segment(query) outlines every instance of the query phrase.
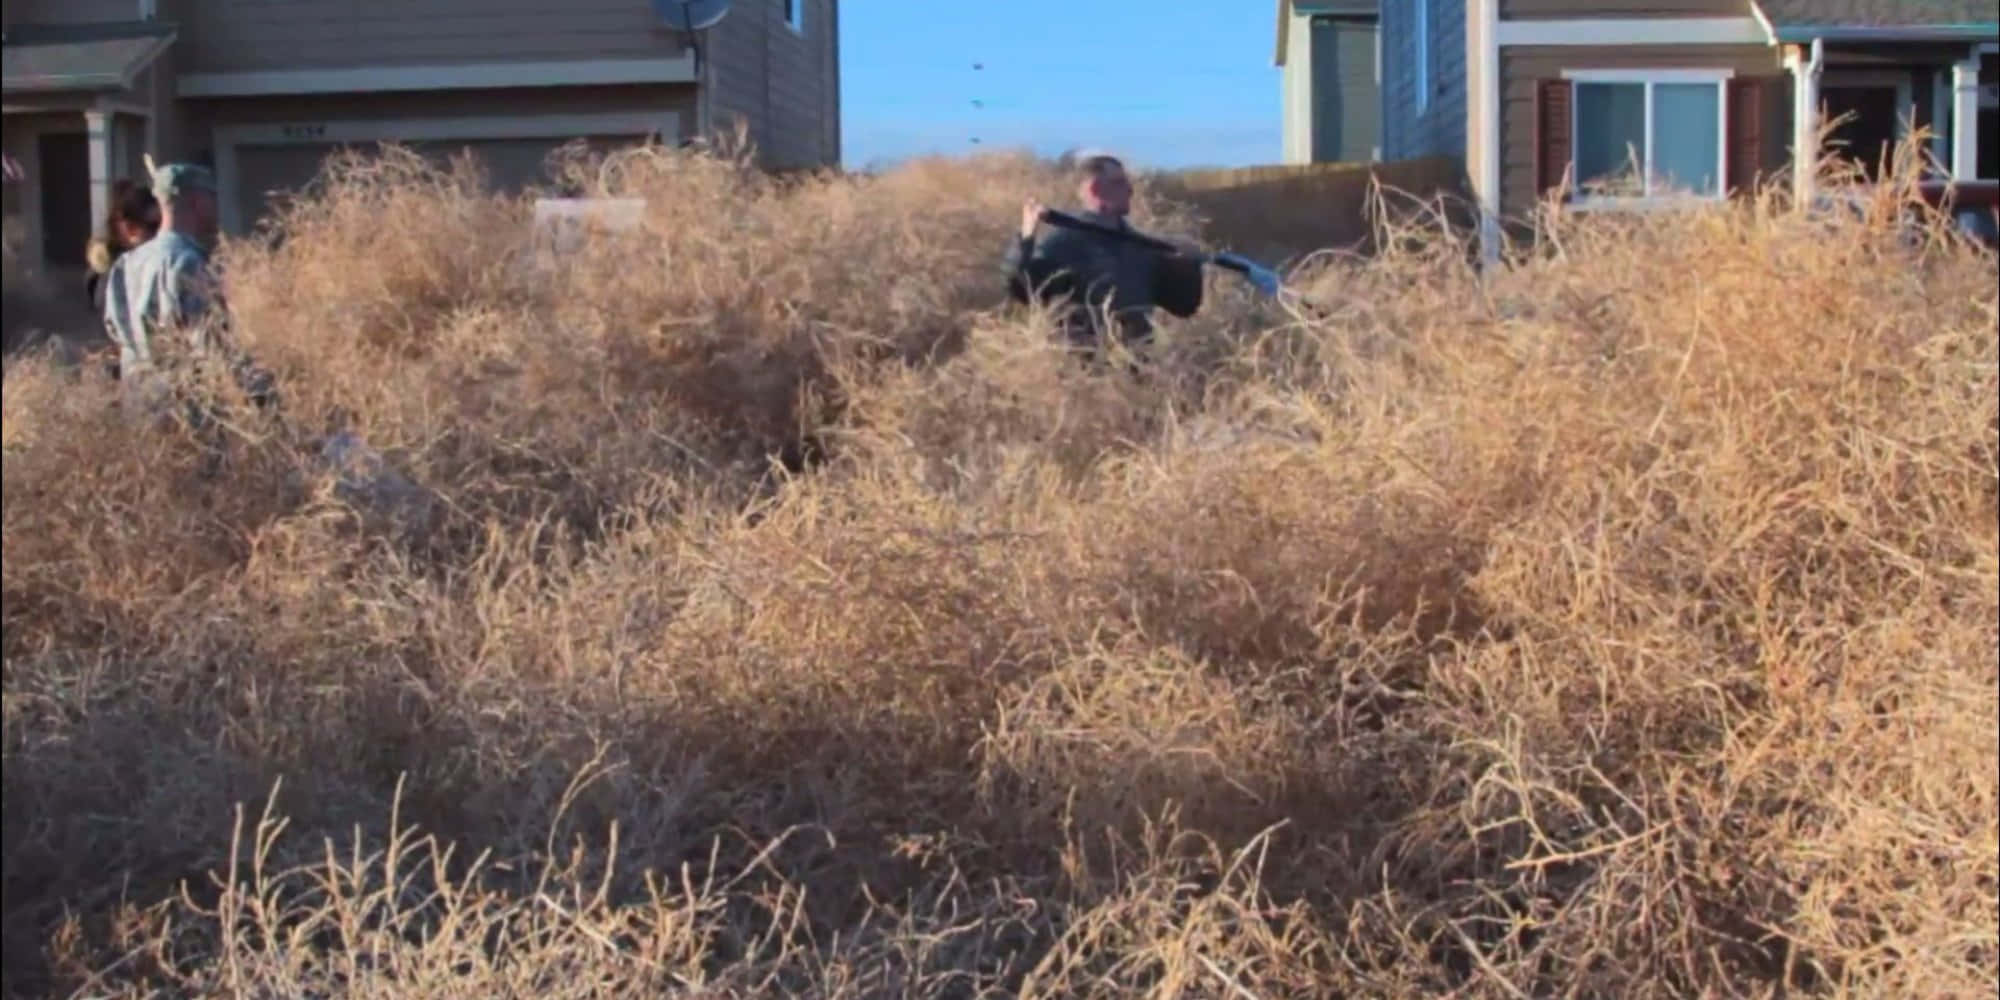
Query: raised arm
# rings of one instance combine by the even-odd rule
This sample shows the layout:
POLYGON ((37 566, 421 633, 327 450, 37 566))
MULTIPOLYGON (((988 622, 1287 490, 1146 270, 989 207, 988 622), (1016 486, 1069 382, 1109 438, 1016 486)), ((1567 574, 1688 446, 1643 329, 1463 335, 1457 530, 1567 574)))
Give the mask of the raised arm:
POLYGON ((1003 256, 1002 265, 1010 296, 1016 301, 1027 302, 1033 296, 1049 299, 1069 297, 1074 287, 1071 275, 1077 265, 1074 235, 1061 229, 1044 236, 1039 234, 1042 205, 1032 199, 1023 205, 1022 224, 1003 256))

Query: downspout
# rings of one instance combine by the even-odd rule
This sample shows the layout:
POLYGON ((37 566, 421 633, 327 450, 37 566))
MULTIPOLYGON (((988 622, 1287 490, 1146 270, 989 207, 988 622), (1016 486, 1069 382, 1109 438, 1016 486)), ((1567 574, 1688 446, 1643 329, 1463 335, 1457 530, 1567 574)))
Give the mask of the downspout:
POLYGON ((1819 86, 1824 63, 1824 44, 1822 39, 1814 38, 1810 44, 1810 55, 1802 61, 1795 50, 1787 54, 1786 63, 1794 78, 1793 151, 1794 191, 1794 207, 1803 210, 1811 205, 1818 166, 1819 136, 1819 86))

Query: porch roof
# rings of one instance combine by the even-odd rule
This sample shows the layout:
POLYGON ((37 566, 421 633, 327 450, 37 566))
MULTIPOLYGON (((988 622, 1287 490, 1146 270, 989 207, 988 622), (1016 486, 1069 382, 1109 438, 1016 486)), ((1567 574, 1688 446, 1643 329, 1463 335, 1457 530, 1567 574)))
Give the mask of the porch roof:
POLYGON ((1801 43, 1819 39, 1830 41, 2000 41, 2000 21, 1993 0, 1756 0, 1757 10, 1779 43, 1801 43))
POLYGON ((0 92, 11 95, 114 91, 131 88, 137 76, 174 42, 175 26, 158 22, 135 21, 68 25, 10 25, 0 37, 0 92))

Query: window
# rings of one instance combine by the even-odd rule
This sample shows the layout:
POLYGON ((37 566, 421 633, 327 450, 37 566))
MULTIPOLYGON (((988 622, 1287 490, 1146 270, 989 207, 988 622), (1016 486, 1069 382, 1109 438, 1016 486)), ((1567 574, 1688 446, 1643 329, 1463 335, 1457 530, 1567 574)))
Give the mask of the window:
POLYGON ((787 24, 796 32, 803 34, 804 30, 804 6, 807 0, 783 0, 784 13, 787 24))
POLYGON ((1414 39, 1414 64, 1416 95, 1416 109, 1420 112, 1427 110, 1431 94, 1430 51, 1430 0, 1416 0, 1414 6, 1415 20, 1414 39))
POLYGON ((1725 73, 1654 71, 1639 74, 1582 72, 1568 74, 1574 89, 1572 135, 1575 181, 1585 201, 1609 198, 1656 198, 1678 195, 1720 197, 1725 190, 1725 73))

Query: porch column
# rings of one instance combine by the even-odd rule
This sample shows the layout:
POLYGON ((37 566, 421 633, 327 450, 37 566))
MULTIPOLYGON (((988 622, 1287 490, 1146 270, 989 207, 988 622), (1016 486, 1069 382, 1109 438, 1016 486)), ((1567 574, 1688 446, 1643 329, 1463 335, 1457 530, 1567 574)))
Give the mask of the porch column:
POLYGON ((86 128, 91 213, 90 230, 94 232, 100 220, 105 219, 110 207, 110 191, 113 174, 113 145, 110 133, 112 114, 101 110, 89 110, 84 112, 86 128))
POLYGON ((1823 65, 1823 44, 1816 39, 1811 45, 1810 56, 1798 46, 1787 50, 1783 61, 1793 77, 1793 94, 1794 98, 1792 151, 1794 179, 1794 206, 1802 210, 1810 206, 1816 178, 1820 148, 1819 84, 1823 65))
POLYGON ((1977 176, 1979 101, 1979 56, 1976 50, 1954 66, 1953 77, 1952 157, 1951 166, 1953 177, 1962 180, 1971 180, 1977 176))

